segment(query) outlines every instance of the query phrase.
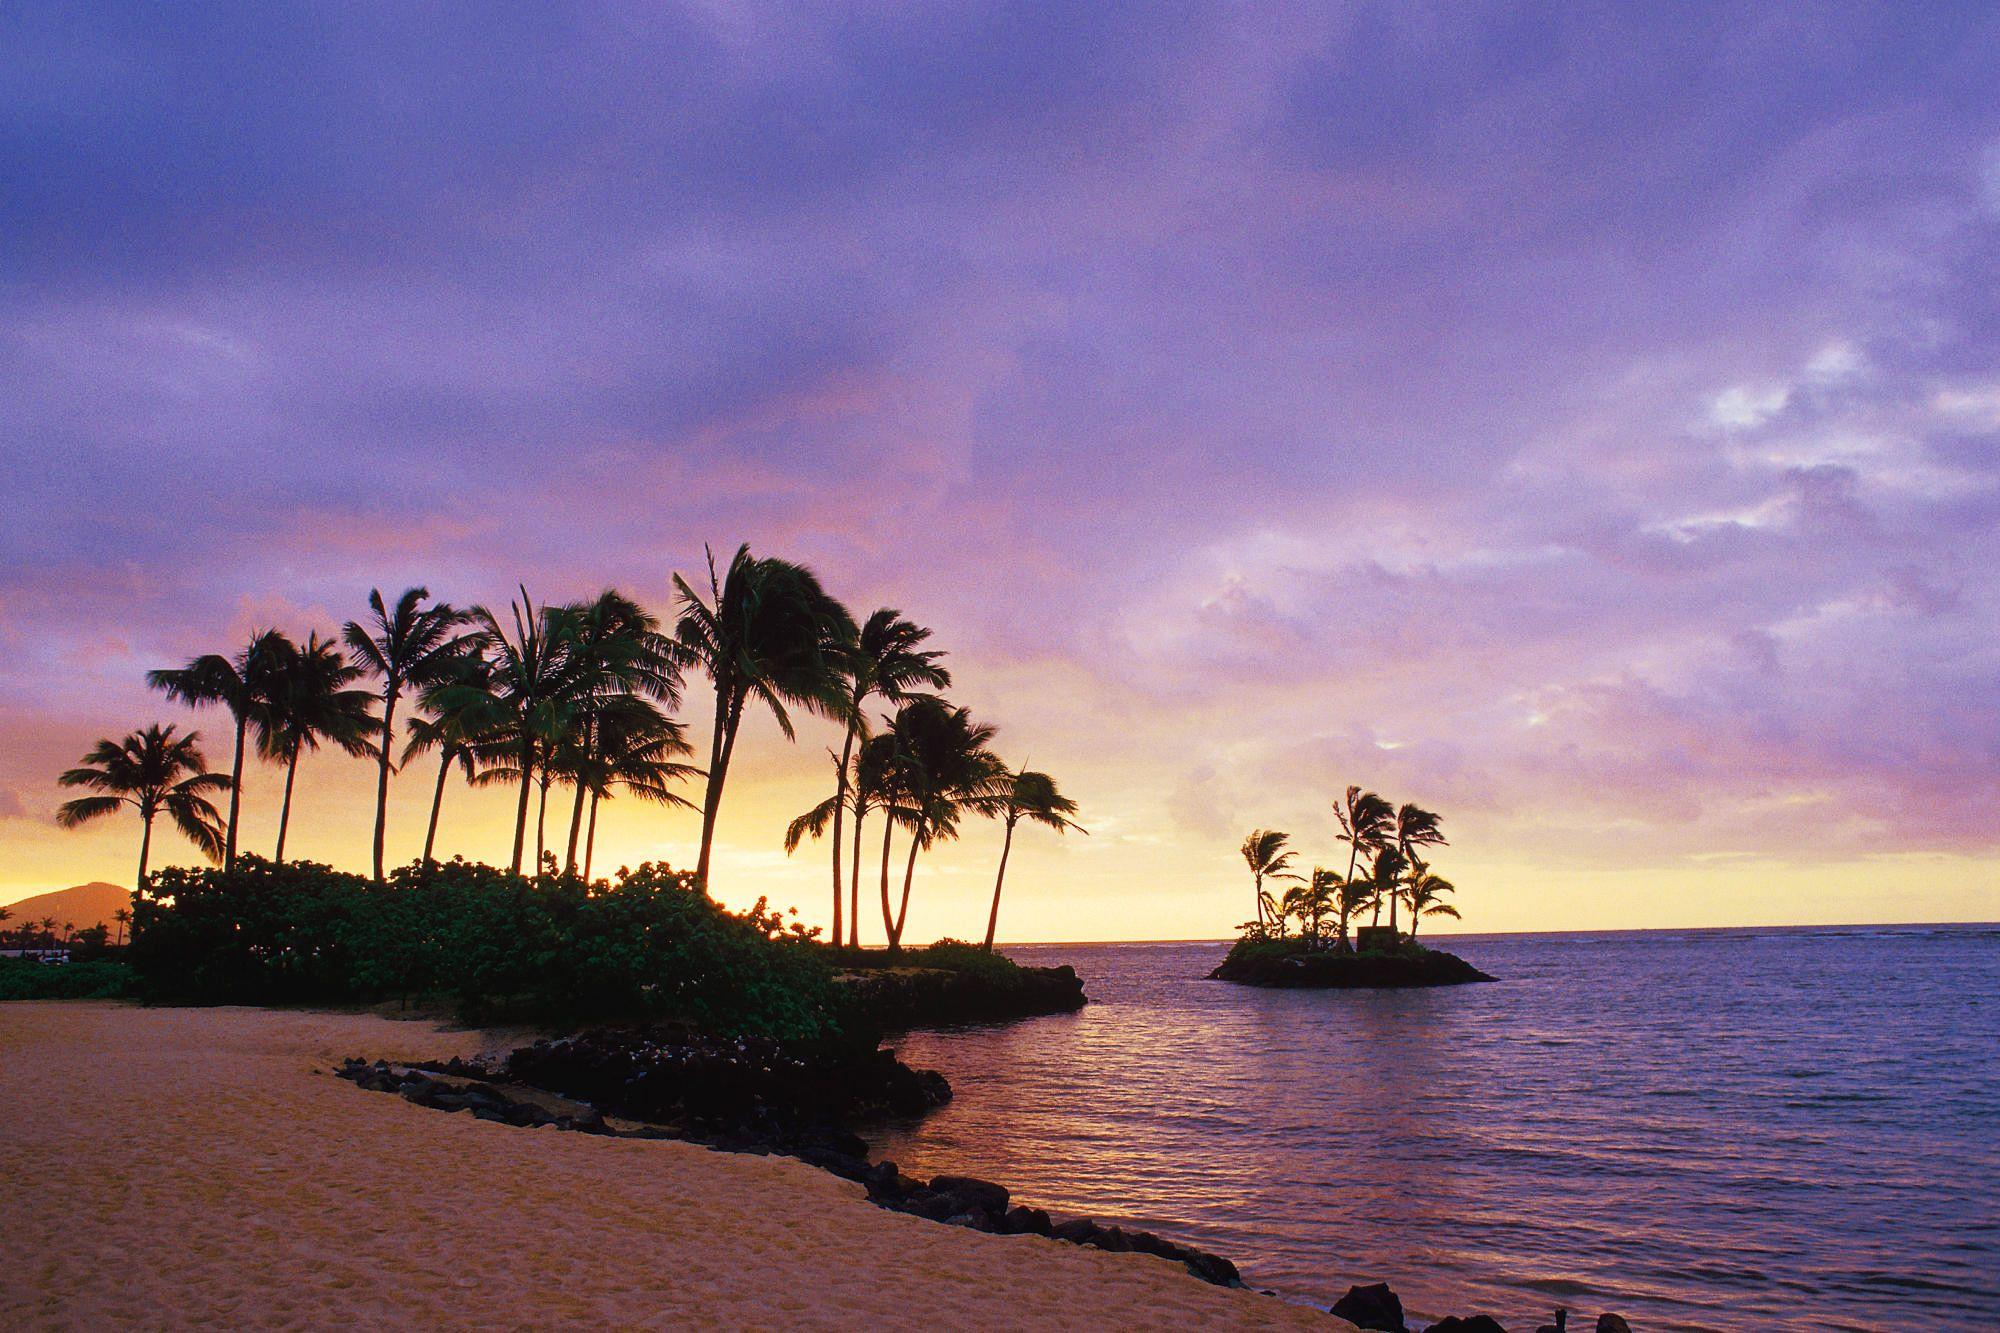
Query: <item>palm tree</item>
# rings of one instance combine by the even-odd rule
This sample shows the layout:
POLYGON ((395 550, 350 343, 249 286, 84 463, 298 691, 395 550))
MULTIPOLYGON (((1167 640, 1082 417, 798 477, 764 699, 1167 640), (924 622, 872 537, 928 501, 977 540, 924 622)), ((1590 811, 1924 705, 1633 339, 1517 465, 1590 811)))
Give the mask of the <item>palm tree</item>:
POLYGON ((371 742, 382 726, 371 712, 375 701, 371 691, 351 687, 365 673, 347 660, 336 641, 322 639, 315 631, 303 649, 291 648, 281 656, 268 709, 258 725, 258 749, 264 757, 285 763, 286 776, 273 862, 282 865, 296 774, 301 754, 328 739, 353 756, 375 755, 379 747, 371 742))
POLYGON ((972 722, 968 709, 952 706, 932 696, 918 696, 905 704, 888 724, 894 743, 893 796, 884 813, 895 812, 888 828, 901 821, 911 834, 900 904, 892 919, 889 910, 887 850, 890 836, 885 832, 881 904, 890 951, 900 950, 918 852, 956 837, 960 817, 966 813, 995 814, 1007 788, 1009 775, 989 747, 996 728, 972 722))
MULTIPOLYGON (((124 941, 126 928, 132 919, 132 912, 127 908, 122 907, 114 910, 113 917, 118 926, 116 944, 122 948, 124 941)), ((0 919, 4 919, 4 914, 0 914, 0 919)))
POLYGON ((706 601, 678 573, 673 577, 681 607, 675 634, 688 662, 698 666, 712 679, 716 698, 696 878, 707 889, 715 828, 729 765, 745 706, 753 698, 767 706, 788 741, 796 738, 787 703, 831 717, 844 717, 848 698, 842 667, 857 633, 851 615, 822 588, 816 576, 806 567, 779 559, 753 557, 746 543, 731 560, 726 577, 718 578, 712 552, 709 556, 710 593, 706 601))
POLYGON ((1262 926, 1266 923, 1267 901, 1264 885, 1266 879, 1294 881, 1301 878, 1289 868, 1295 852, 1285 851, 1290 836, 1286 833, 1267 830, 1254 830, 1243 842, 1240 852, 1253 875, 1257 925, 1262 926))
MULTIPOLYGON (((1387 800, 1357 786, 1349 786, 1342 801, 1334 803, 1334 809, 1341 831, 1336 840, 1349 842, 1350 848, 1350 862, 1346 878, 1352 881, 1360 855, 1371 854, 1385 844, 1394 811, 1387 800)), ((1375 908, 1379 920, 1380 903, 1378 899, 1375 908)))
POLYGON ((197 707, 217 702, 228 710, 234 723, 234 750, 230 776, 230 795, 223 851, 224 869, 233 868, 237 848, 246 735, 252 723, 266 718, 274 690, 276 673, 289 651, 296 651, 288 638, 274 629, 254 634, 248 645, 233 658, 214 653, 198 657, 182 668, 149 671, 148 682, 174 700, 197 707))
POLYGON ((1308 927, 1310 937, 1316 947, 1322 940, 1322 920, 1336 906, 1341 877, 1335 872, 1316 865, 1300 887, 1286 894, 1288 901, 1297 893, 1295 910, 1301 914, 1301 921, 1308 927))
POLYGON ((1068 817, 1079 812, 1077 803, 1059 792, 1052 776, 1024 768, 1007 777, 995 812, 1003 822, 1005 833, 983 949, 989 953, 993 951, 1001 893, 1015 828, 1024 819, 1052 828, 1060 834, 1072 828, 1087 835, 1087 831, 1068 817))
POLYGON ((1339 947, 1342 952, 1350 951, 1348 926, 1350 919, 1367 909, 1375 897, 1374 886, 1370 880, 1363 878, 1339 880, 1335 888, 1335 903, 1338 913, 1339 947))
POLYGON ((902 617, 900 610, 885 607, 873 612, 841 656, 846 724, 842 749, 836 763, 836 792, 831 809, 832 942, 838 944, 842 937, 842 820, 850 795, 850 772, 856 741, 866 739, 865 705, 874 696, 894 705, 907 701, 917 691, 948 689, 952 677, 939 661, 943 652, 921 648, 932 632, 902 617))
MULTIPOLYGON (((1406 863, 1413 869, 1418 866, 1417 851, 1419 847, 1447 845, 1440 829, 1441 816, 1410 803, 1406 803, 1396 810, 1390 832, 1391 839, 1406 863)), ((1392 894, 1390 905, 1390 924, 1392 931, 1396 928, 1396 897, 1392 894)))
POLYGON ((379 589, 372 589, 367 599, 372 623, 349 620, 342 633, 362 670, 380 679, 382 745, 378 749, 376 806, 372 848, 374 878, 379 882, 385 878, 385 833, 396 707, 405 686, 420 689, 442 678, 464 647, 454 634, 464 618, 448 604, 422 605, 430 597, 426 587, 407 587, 391 611, 379 589))
POLYGON ((1384 897, 1393 900, 1401 895, 1403 875, 1410 864, 1398 848, 1391 843, 1377 849, 1370 873, 1372 905, 1378 915, 1384 897))
MULTIPOLYGON (((517 876, 521 871, 527 827, 528 806, 539 762, 570 723, 580 678, 561 616, 552 607, 536 607, 523 586, 520 601, 512 604, 512 636, 491 609, 478 605, 470 612, 468 646, 484 658, 485 678, 482 688, 494 722, 476 748, 480 783, 517 782, 519 786, 510 868, 517 876)), ((456 708, 460 701, 452 691, 464 689, 463 685, 448 686, 446 706, 456 708)))
POLYGON ((643 722, 639 714, 613 716, 600 720, 601 728, 590 766, 579 773, 579 782, 589 790, 589 812, 582 867, 584 880, 590 879, 598 803, 620 789, 655 804, 695 808, 671 786, 702 773, 699 769, 679 761, 693 752, 679 723, 655 711, 643 722))
POLYGON ((1412 859, 1406 890, 1411 910, 1411 940, 1415 939, 1420 919, 1426 916, 1446 916, 1459 919, 1460 913, 1454 906, 1442 901, 1443 895, 1455 893, 1455 885, 1433 873, 1427 863, 1412 859))
MULTIPOLYGON (((100 794, 75 798, 61 805, 56 819, 63 828, 75 828, 112 814, 126 804, 136 808, 142 821, 137 888, 145 890, 153 821, 162 810, 211 862, 227 854, 219 816, 207 795, 231 788, 230 778, 208 772, 195 732, 176 737, 174 727, 155 724, 117 741, 101 738, 78 767, 64 772, 58 780, 60 786, 85 788, 100 794)), ((52 919, 44 927, 53 930, 52 919)))
POLYGON ((454 658, 446 674, 423 689, 418 704, 423 713, 411 726, 401 762, 406 766, 412 758, 435 748, 440 759, 422 857, 426 863, 433 860, 442 799, 450 770, 456 763, 469 784, 477 778, 476 747, 501 726, 501 708, 493 696, 484 659, 470 653, 454 658))

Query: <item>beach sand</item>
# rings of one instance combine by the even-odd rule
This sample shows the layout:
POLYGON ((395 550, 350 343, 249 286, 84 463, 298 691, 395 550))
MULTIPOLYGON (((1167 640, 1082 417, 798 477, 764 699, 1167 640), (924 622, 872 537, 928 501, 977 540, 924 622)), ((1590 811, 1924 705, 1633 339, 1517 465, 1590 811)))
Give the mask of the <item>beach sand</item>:
POLYGON ((494 1044, 490 1035, 357 1014, 20 1002, 0 1005, 0 1328, 389 1325, 970 1328, 1346 1327, 1338 1321, 1249 1292, 1211 1288, 1157 1257, 1109 1254, 1034 1238, 985 1235, 887 1212, 865 1202, 862 1188, 790 1160, 721 1153, 686 1144, 520 1129, 423 1108, 337 1080, 327 1070, 346 1055, 403 1059, 469 1054, 494 1044))

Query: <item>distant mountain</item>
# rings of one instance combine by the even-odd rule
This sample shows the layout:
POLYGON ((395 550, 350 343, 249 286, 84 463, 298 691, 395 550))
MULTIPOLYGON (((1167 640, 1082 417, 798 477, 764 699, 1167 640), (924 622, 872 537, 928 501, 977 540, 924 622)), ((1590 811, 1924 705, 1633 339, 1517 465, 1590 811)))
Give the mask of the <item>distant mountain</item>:
POLYGON ((13 915, 0 929, 15 929, 23 924, 53 917, 59 931, 67 924, 81 930, 102 923, 117 933, 112 913, 131 906, 132 893, 128 888, 105 882, 91 882, 22 899, 16 902, 1 904, 13 915))

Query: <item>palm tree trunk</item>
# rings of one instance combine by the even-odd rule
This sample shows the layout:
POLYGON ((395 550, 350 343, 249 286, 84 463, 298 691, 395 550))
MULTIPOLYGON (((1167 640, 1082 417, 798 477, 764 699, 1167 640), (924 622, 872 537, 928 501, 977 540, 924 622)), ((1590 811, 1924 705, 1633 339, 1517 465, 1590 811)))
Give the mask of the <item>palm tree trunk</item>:
POLYGON ((1397 909, 1400 898, 1400 894, 1396 885, 1392 882, 1389 889, 1390 924, 1392 942, 1395 938, 1397 927, 1397 909))
POLYGON ((521 757, 520 790, 518 798, 516 823, 512 850, 511 873, 518 876, 521 872, 530 792, 532 788, 533 746, 529 743, 523 747, 521 757))
POLYGON ((895 934, 896 944, 899 949, 906 921, 907 909, 910 900, 914 866, 917 854, 922 845, 921 829, 912 835, 909 854, 907 858, 905 875, 896 923, 895 934))
POLYGON ((378 775, 377 806, 373 834, 373 878, 378 882, 384 881, 386 810, 390 773, 390 746, 393 739, 393 715, 399 692, 398 684, 392 680, 385 684, 378 775))
POLYGON ((1261 884, 1262 880, 1262 872, 1253 872, 1255 917, 1257 924, 1260 929, 1265 926, 1265 917, 1261 884))
POLYGON ((1000 860, 983 948, 988 953, 993 952, 1002 886, 1011 848, 1011 841, 1015 827, 1014 822, 1010 820, 1006 826, 1002 856, 1000 860))
POLYGON ((423 859, 427 864, 434 859, 434 846, 441 807, 441 802, 453 756, 449 747, 441 748, 441 761, 424 846, 423 859))
POLYGON ((235 734, 231 789, 225 843, 224 869, 233 870, 236 853, 247 722, 247 713, 240 711, 235 715, 235 734))
POLYGON ((734 740, 730 733, 731 687, 717 681, 715 718, 711 744, 711 758, 704 794, 701 836, 695 880, 705 891, 708 879, 715 826, 727 767, 727 740, 734 740))
POLYGON ((599 792, 592 790, 589 806, 588 825, 585 841, 585 848, 583 866, 583 877, 587 883, 590 879, 594 848, 594 835, 599 797, 599 792))
POLYGON ((585 800, 585 784, 580 777, 576 785, 576 793, 568 835, 564 874, 575 875, 577 867, 577 850, 585 800))
POLYGON ((296 746, 289 757, 283 798, 273 861, 274 865, 282 865, 295 777, 300 751, 296 746))
POLYGON ((536 829, 536 845, 537 855, 535 865, 535 874, 541 874, 546 852, 545 839, 545 828, 548 793, 551 785, 546 766, 538 784, 538 795, 536 829))
MULTIPOLYGON (((856 730, 855 722, 849 720, 837 772, 837 791, 831 831, 832 919, 832 941, 837 946, 842 936, 842 899, 843 895, 841 850, 842 846, 843 817, 849 789, 848 774, 856 730)), ((858 827, 855 835, 858 844, 859 832, 858 827)))
POLYGON ((137 892, 143 893, 146 887, 151 835, 154 815, 151 811, 142 812, 142 839, 139 857, 137 892))
POLYGON ((851 869, 849 890, 848 941, 850 947, 858 947, 858 923, 859 919, 858 900, 858 886, 862 855, 862 828, 865 817, 865 808, 857 809, 852 834, 851 869))
POLYGON ((880 870, 880 890, 882 914, 888 950, 892 953, 897 951, 899 942, 896 925, 890 910, 889 887, 889 855, 895 820, 885 814, 885 823, 880 870))

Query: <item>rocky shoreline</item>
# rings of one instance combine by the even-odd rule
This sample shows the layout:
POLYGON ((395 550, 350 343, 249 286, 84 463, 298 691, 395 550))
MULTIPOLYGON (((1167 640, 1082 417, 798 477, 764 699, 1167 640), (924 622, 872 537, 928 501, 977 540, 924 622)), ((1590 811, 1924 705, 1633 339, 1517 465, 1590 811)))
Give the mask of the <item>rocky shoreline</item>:
POLYGON ((1072 1012, 1088 1003, 1081 980, 1071 966, 1019 966, 997 975, 921 966, 867 968, 837 972, 834 978, 849 1005, 880 1032, 894 1032, 959 1023, 994 1022, 1072 1012))
POLYGON ((1426 950, 1416 953, 1383 954, 1322 952, 1240 956, 1235 951, 1208 975, 1210 979, 1269 988, 1354 989, 1383 989, 1407 987, 1432 987, 1493 981, 1497 980, 1457 956, 1437 950, 1426 950))

